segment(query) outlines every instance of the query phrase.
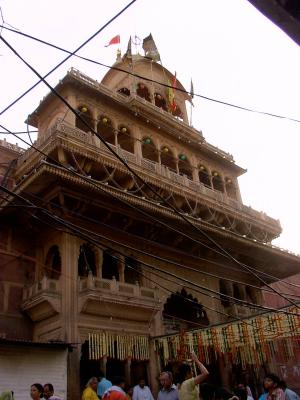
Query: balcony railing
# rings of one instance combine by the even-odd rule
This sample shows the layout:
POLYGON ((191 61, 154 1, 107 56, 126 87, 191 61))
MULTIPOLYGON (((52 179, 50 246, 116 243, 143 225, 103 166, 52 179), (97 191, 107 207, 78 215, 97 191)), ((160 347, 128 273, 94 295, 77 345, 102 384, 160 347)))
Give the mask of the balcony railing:
POLYGON ((157 289, 148 288, 140 286, 138 283, 134 284, 124 283, 126 282, 120 282, 113 278, 112 280, 105 279, 93 277, 91 273, 87 278, 81 279, 79 281, 79 293, 83 292, 86 290, 90 290, 102 292, 110 293, 114 295, 123 295, 152 300, 158 300, 158 296, 157 289))
POLYGON ((49 293, 56 294, 60 292, 60 281, 58 280, 50 279, 45 276, 44 276, 41 281, 34 283, 33 285, 29 287, 25 287, 23 290, 23 301, 25 301, 32 298, 37 295, 43 293, 49 293))
MULTIPOLYGON (((139 166, 153 174, 161 176, 179 185, 181 185, 199 194, 202 194, 229 207, 240 211, 260 220, 272 225, 276 224, 276 221, 262 212, 257 211, 248 206, 244 205, 239 201, 229 197, 227 194, 213 189, 201 183, 190 179, 185 175, 181 175, 171 170, 166 166, 150 160, 142 158, 135 154, 127 151, 118 146, 109 143, 110 148, 130 164, 139 166)), ((56 138, 54 136, 75 139, 92 149, 95 147, 93 136, 89 133, 83 131, 64 122, 57 120, 55 124, 47 130, 48 131, 35 142, 35 147, 40 147, 43 149, 47 147, 47 141, 49 144, 56 138)), ((38 157, 37 152, 33 149, 28 149, 18 158, 18 167, 21 168, 24 166, 24 161, 30 157, 38 157)), ((111 153, 107 147, 102 143, 97 143, 97 151, 102 151, 109 156, 111 153)), ((28 164, 26 162, 25 169, 28 164)))

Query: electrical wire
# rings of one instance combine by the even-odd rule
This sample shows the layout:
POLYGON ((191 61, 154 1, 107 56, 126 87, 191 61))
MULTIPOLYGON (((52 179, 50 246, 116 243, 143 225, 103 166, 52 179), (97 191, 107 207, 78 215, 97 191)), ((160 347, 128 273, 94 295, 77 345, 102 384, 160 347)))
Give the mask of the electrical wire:
POLYGON ((115 66, 109 66, 105 64, 91 59, 86 57, 80 56, 71 52, 70 51, 56 45, 33 36, 4 26, 0 26, 0 27, 7 30, 38 42, 51 47, 68 54, 73 55, 78 58, 103 67, 125 73, 131 76, 153 83, 163 86, 163 87, 172 89, 193 96, 198 97, 205 100, 216 103, 226 106, 249 112, 287 120, 295 122, 300 123, 300 120, 282 115, 267 112, 245 107, 213 98, 199 94, 166 84, 138 74, 128 71, 122 69, 115 66))
MULTIPOLYGON (((74 55, 80 50, 94 38, 108 26, 122 14, 133 4, 138 0, 132 0, 122 9, 107 22, 98 30, 78 47, 72 52, 64 59, 47 73, 43 78, 45 79, 47 77, 64 63, 70 58, 74 55)), ((27 94, 33 89, 41 82, 42 82, 42 79, 38 81, 32 86, 11 103, 3 110, 0 112, 0 116, 9 109, 27 94)))
MULTIPOLYGON (((86 178, 72 170, 70 170, 66 167, 61 164, 62 167, 69 172, 70 172, 81 178, 82 180, 87 181, 91 184, 91 180, 86 178)), ((42 154, 49 159, 49 156, 41 151, 37 148, 35 146, 31 146, 32 147, 37 151, 42 154)), ((107 193, 102 187, 98 185, 93 185, 96 186, 98 190, 99 189, 107 193)), ((190 239, 196 241, 196 242, 201 244, 204 245, 203 243, 199 242, 188 236, 186 236, 190 239)), ((134 209, 140 212, 142 210, 133 206, 134 209)), ((30 146, 30 144, 28 144, 25 140, 20 138, 23 142, 30 146)), ((154 218, 154 220, 155 220, 161 224, 161 221, 154 218)), ((169 228, 174 229, 168 225, 164 224, 163 225, 168 227, 169 228)), ((175 229, 176 232, 182 234, 182 232, 175 229)), ((128 203, 125 201, 125 204, 132 206, 130 203, 128 203)), ((2 126, 3 129, 7 129, 6 128, 2 126)), ((54 160, 52 161, 56 162, 56 160, 54 160)), ((148 214, 145 215, 149 216, 148 214)), ((94 183, 93 180, 92 183, 94 183)), ((146 213, 142 212, 143 213, 145 214, 146 213)), ((122 201, 123 202, 124 204, 124 201, 122 201)), ((212 250, 210 247, 209 248, 212 250)))
MULTIPOLYGON (((219 279, 233 283, 241 285, 245 285, 245 282, 240 281, 232 279, 205 271, 194 268, 171 261, 173 260, 162 258, 161 256, 161 261, 179 266, 181 268, 207 276, 219 279)), ((109 225, 101 221, 84 215, 80 213, 75 211, 69 210, 70 215, 73 216, 78 217, 85 221, 93 223, 98 226, 100 225, 107 228, 112 228, 109 225)), ((224 267, 224 265, 218 262, 202 257, 197 256, 193 256, 193 259, 201 261, 205 261, 218 266, 224 267)), ((262 291, 264 291, 277 296, 277 294, 267 288, 257 286, 252 284, 246 283, 246 286, 262 291)), ((46 201, 52 207, 62 209, 63 211, 64 207, 56 203, 50 201, 46 201)), ((43 199, 31 193, 25 193, 26 195, 39 201, 43 201, 43 199)), ((149 239, 143 239, 143 240, 147 246, 150 245, 157 245, 157 243, 149 239)), ((282 293, 287 296, 291 296, 300 299, 300 297, 294 294, 288 293, 282 293)), ((167 250, 171 250, 169 246, 166 246, 160 243, 159 246, 167 250)), ((122 233, 123 231, 122 229, 116 228, 114 226, 113 230, 122 233)), ((30 208, 33 206, 25 206, 24 207, 30 208)), ((185 256, 186 254, 182 252, 182 256, 185 256)), ((225 267, 230 269, 230 265, 225 267)), ((14 207, 14 203, 10 206, 14 207)), ((22 205, 18 205, 18 207, 22 207, 22 205)), ((181 253, 181 252, 177 250, 177 253, 181 253)), ((237 270, 233 268, 236 273, 237 270)), ((300 288, 299 284, 297 288, 300 288)))
POLYGON ((177 211, 175 207, 164 199, 160 194, 153 189, 151 185, 147 183, 144 179, 139 176, 117 152, 113 150, 100 134, 93 129, 82 117, 79 112, 74 109, 65 98, 42 77, 36 69, 25 60, 1 35, 0 40, 25 64, 28 68, 42 80, 49 89, 53 93, 74 113, 85 126, 89 128, 94 135, 96 135, 105 146, 132 174, 149 188, 151 192, 157 196, 183 220, 190 226, 203 236, 224 254, 232 260, 243 268, 248 270, 262 283, 270 288, 276 293, 291 304, 300 309, 299 305, 294 302, 283 295, 277 290, 271 286, 263 279, 257 274, 250 269, 244 264, 239 262, 233 255, 226 250, 208 234, 204 231, 195 225, 187 218, 183 215, 177 211))
MULTIPOLYGON (((92 239, 93 236, 106 240, 108 240, 105 236, 96 233, 92 231, 81 226, 79 230, 77 225, 75 225, 69 221, 68 222, 53 213, 49 213, 49 211, 39 206, 34 206, 39 210, 43 212, 44 214, 62 225, 67 227, 73 231, 82 235, 85 234, 89 241, 93 242, 96 239, 92 239)), ((198 288, 203 290, 234 301, 237 304, 244 306, 248 306, 259 309, 264 310, 275 312, 282 312, 286 314, 299 315, 292 313, 283 311, 279 311, 276 309, 271 307, 267 307, 259 305, 239 299, 229 295, 221 293, 217 291, 200 285, 190 281, 182 277, 179 278, 179 279, 198 288)), ((128 249, 142 253, 142 254, 153 258, 161 261, 161 258, 155 255, 117 241, 109 238, 109 243, 113 243, 119 246, 124 247, 128 249)), ((20 195, 13 192, 8 189, 3 187, 0 184, 0 187, 4 192, 13 196, 29 205, 34 205, 34 204, 20 195)), ((160 270, 152 265, 142 262, 140 263, 153 269, 160 271, 160 270)), ((170 272, 165 271, 163 272, 173 277, 178 278, 177 275, 170 272)), ((182 266, 179 263, 178 266, 182 266)), ((114 251, 116 250, 110 249, 114 251)))

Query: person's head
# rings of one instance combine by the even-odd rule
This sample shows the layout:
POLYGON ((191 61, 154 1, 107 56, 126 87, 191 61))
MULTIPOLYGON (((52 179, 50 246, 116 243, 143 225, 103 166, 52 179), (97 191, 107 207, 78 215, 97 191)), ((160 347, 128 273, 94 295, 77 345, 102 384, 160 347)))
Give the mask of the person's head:
POLYGON ((125 387, 125 383, 126 385, 125 378, 121 376, 116 376, 114 377, 113 377, 111 381, 112 381, 112 385, 118 386, 122 388, 123 390, 125 387))
POLYGON ((280 381, 279 377, 276 375, 272 373, 268 374, 267 374, 264 379, 264 383, 263 384, 265 389, 269 391, 272 391, 277 388, 280 381))
POLYGON ((144 378, 142 377, 140 377, 138 383, 138 385, 142 388, 144 388, 146 383, 144 378))
POLYGON ((37 400, 43 397, 43 386, 39 383, 35 383, 31 385, 30 394, 32 399, 37 400))
POLYGON ((87 383, 88 384, 85 386, 90 387, 96 392, 97 391, 98 381, 97 377, 91 377, 87 383))
POLYGON ((188 379, 192 377, 193 376, 192 371, 190 364, 186 363, 184 363, 180 365, 178 369, 178 376, 177 380, 180 385, 183 381, 188 379))
POLYGON ((238 387, 242 385, 239 385, 234 391, 234 393, 239 399, 240 400, 247 400, 247 395, 248 397, 247 390, 247 389, 242 387, 238 387))
POLYGON ((238 389, 246 389, 246 385, 243 383, 238 383, 237 386, 238 389))
POLYGON ((286 390, 287 388, 287 384, 284 380, 280 380, 279 385, 278 383, 278 387, 282 389, 282 390, 286 390))
POLYGON ((53 397, 54 392, 54 388, 52 384, 51 383, 47 383, 45 384, 43 389, 44 397, 46 400, 50 398, 52 395, 53 397))
POLYGON ((163 389, 168 390, 170 389, 173 383, 173 376, 171 372, 169 371, 165 371, 161 373, 159 379, 161 385, 163 389))

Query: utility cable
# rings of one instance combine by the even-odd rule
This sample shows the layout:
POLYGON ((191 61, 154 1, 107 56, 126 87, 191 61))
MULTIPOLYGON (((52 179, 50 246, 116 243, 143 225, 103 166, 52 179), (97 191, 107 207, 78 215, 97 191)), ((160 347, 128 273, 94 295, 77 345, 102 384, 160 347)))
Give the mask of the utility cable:
MULTIPOLYGON (((236 280, 226 277, 217 275, 207 271, 199 270, 195 268, 179 264, 180 268, 184 268, 184 269, 198 273, 201 275, 203 275, 219 279, 240 285, 245 285, 252 288, 262 291, 264 291, 277 296, 277 294, 267 288, 261 287, 251 284, 236 280)), ((100 225, 107 228, 111 228, 109 225, 101 221, 84 215, 78 212, 70 210, 69 212, 71 216, 79 217, 81 220, 93 223, 98 226, 100 225)), ((224 267, 224 265, 218 262, 202 257, 197 256, 193 256, 194 260, 204 261, 215 265, 224 267)), ((57 203, 53 203, 50 201, 46 201, 50 206, 56 208, 63 210, 65 208, 57 203)), ((26 195, 39 201, 43 201, 42 198, 31 193, 25 193, 26 195)), ((143 238, 143 241, 148 245, 156 245, 156 242, 152 241, 153 240, 143 238)), ((178 263, 171 261, 173 260, 162 258, 161 256, 161 261, 171 264, 174 264, 178 266, 178 263)), ((300 299, 300 297, 294 294, 288 293, 282 293, 287 296, 291 296, 300 299)), ((159 244, 160 247, 170 251, 170 247, 162 244, 159 244)), ((122 229, 117 228, 113 227, 114 231, 123 232, 122 229)), ((181 253, 183 257, 186 253, 181 253)), ((300 289, 300 285, 296 286, 300 289)), ((26 207, 32 207, 30 206, 23 206, 26 207)), ((14 207, 13 203, 11 207, 14 207)), ((226 268, 230 268, 228 265, 226 268)), ((236 271, 236 269, 233 270, 236 271)))
POLYGON ((89 125, 76 109, 74 109, 65 98, 42 77, 36 69, 25 60, 1 35, 0 38, 1 40, 28 68, 42 80, 49 89, 53 93, 74 113, 85 126, 89 128, 94 135, 96 135, 105 146, 132 174, 149 188, 151 192, 157 196, 183 220, 190 226, 202 235, 218 249, 233 261, 239 265, 243 268, 249 271, 262 283, 270 288, 276 293, 291 304, 300 309, 299 305, 294 302, 283 295, 269 284, 257 274, 249 269, 246 265, 241 263, 230 253, 226 250, 218 243, 208 234, 204 231, 195 225, 187 218, 176 210, 176 208, 171 204, 165 201, 165 199, 157 192, 152 188, 152 186, 139 176, 117 152, 110 147, 108 143, 104 140, 102 136, 91 127, 89 125))
POLYGON ((80 50, 94 38, 108 26, 122 14, 133 4, 138 0, 132 0, 120 11, 114 16, 98 30, 78 47, 72 52, 69 53, 69 55, 53 68, 41 79, 28 89, 15 100, 11 103, 3 110, 0 112, 0 116, 15 104, 33 89, 44 79, 46 78, 64 63, 70 58, 74 55, 80 50))
MULTIPOLYGON (((87 179, 81 175, 72 170, 70 170, 66 167, 62 165, 62 167, 68 171, 69 172, 71 172, 82 179, 91 183, 91 180, 87 179)), ((47 157, 47 154, 46 154, 42 152, 37 148, 33 146, 30 147, 32 147, 40 153, 47 157)), ((95 185, 97 188, 107 193, 101 186, 97 185, 95 185)), ((201 244, 204 245, 204 244, 188 236, 189 239, 196 241, 196 242, 201 244)), ((140 209, 133 206, 134 209, 140 211, 141 213, 141 210, 140 209)), ((21 139, 23 142, 30 146, 24 139, 21 139)), ((126 202, 125 202, 126 204, 131 206, 131 204, 126 202)), ((180 231, 174 230, 178 233, 182 233, 180 231)), ((166 226, 170 229, 172 229, 172 227, 168 226, 166 226)), ((161 221, 154 219, 158 222, 161 223, 161 221)), ((3 129, 7 129, 5 128, 2 126, 3 129)), ((212 250, 214 249, 209 248, 212 250)), ((55 159, 54 162, 56 162, 55 159)), ((10 132, 9 130, 8 132, 10 132)), ((251 268, 250 266, 249 268, 251 268)), ((92 182, 93 184, 93 181, 92 182)), ((147 215, 148 217, 148 214, 147 215)))
POLYGON ((193 96, 198 97, 205 100, 213 102, 245 111, 277 118, 284 119, 295 122, 300 123, 300 120, 282 115, 267 112, 245 107, 213 98, 192 92, 160 82, 144 76, 128 71, 122 69, 114 66, 109 66, 103 63, 92 60, 92 59, 74 54, 67 50, 54 44, 48 42, 28 34, 6 27, 2 25, 0 27, 7 30, 38 42, 51 47, 68 54, 73 55, 78 58, 103 67, 125 73, 131 76, 147 81, 151 83, 155 83, 164 87, 172 89, 193 96))

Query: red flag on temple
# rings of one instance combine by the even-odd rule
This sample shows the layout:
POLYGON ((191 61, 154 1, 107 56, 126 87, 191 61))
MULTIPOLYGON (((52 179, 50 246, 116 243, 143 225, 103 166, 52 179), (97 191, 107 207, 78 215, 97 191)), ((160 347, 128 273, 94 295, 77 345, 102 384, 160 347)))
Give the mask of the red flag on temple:
POLYGON ((117 36, 113 37, 105 47, 107 47, 114 44, 119 44, 120 42, 120 35, 115 35, 117 36))

